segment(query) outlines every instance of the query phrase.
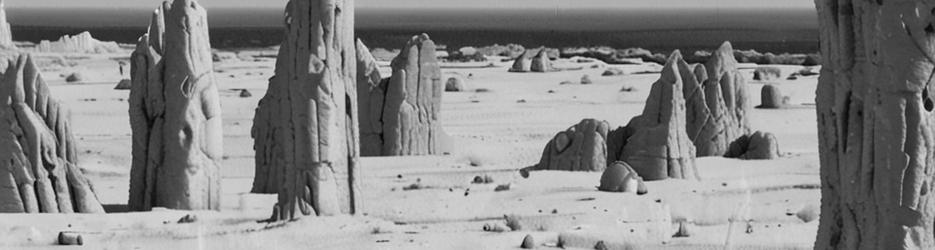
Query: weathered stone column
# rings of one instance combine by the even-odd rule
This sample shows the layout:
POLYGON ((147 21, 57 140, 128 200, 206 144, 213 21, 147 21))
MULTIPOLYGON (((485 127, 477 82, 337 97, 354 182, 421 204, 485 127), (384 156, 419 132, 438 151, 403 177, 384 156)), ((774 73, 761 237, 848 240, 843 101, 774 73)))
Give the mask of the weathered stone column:
POLYGON ((253 192, 264 193, 278 193, 279 198, 271 220, 289 220, 304 215, 334 215, 345 211, 353 214, 359 211, 359 164, 356 74, 357 67, 354 34, 354 0, 292 0, 286 7, 286 37, 280 50, 274 77, 270 79, 269 90, 260 102, 254 122, 253 133, 257 155, 257 171, 253 192), (338 188, 338 181, 342 181, 336 174, 339 168, 345 168, 347 173, 347 188, 343 191, 338 188))
POLYGON ((142 37, 132 57, 132 84, 130 96, 130 115, 133 132, 133 160, 131 174, 129 208, 135 211, 145 211, 157 207, 193 210, 218 210, 220 205, 220 177, 219 170, 222 157, 222 136, 221 113, 217 87, 213 78, 213 68, 205 9, 192 0, 176 0, 172 3, 164 2, 162 7, 156 11, 148 33, 142 37))
POLYGON ((51 96, 49 89, 29 55, 20 55, 9 62, 0 79, 0 213, 103 213, 104 211, 91 185, 77 166, 76 140, 71 132, 70 114, 67 108, 51 96))
POLYGON ((0 0, 0 48, 15 48, 12 37, 11 27, 7 20, 7 16, 6 14, 4 0, 0 0))
POLYGON ((932 196, 935 161, 935 122, 933 96, 933 74, 935 70, 935 1, 907 0, 865 1, 843 0, 816 0, 819 14, 822 56, 824 63, 817 91, 817 108, 822 190, 822 211, 815 249, 935 249, 935 200, 932 196))

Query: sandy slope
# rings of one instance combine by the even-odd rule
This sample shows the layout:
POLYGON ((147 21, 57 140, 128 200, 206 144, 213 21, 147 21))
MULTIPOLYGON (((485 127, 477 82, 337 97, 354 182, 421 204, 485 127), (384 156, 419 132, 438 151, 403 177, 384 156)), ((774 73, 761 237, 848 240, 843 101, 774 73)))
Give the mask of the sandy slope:
MULTIPOLYGON (((261 224, 254 221, 268 217, 274 196, 248 194, 253 176, 253 154, 250 133, 255 105, 266 89, 266 79, 272 75, 274 61, 220 63, 216 65, 216 80, 221 87, 225 135, 223 212, 196 212, 197 222, 177 225, 176 220, 190 212, 162 211, 143 213, 121 213, 127 198, 130 157, 130 129, 127 114, 127 92, 111 89, 120 78, 116 60, 126 55, 70 57, 81 66, 44 72, 54 94, 71 108, 82 164, 95 185, 101 200, 115 213, 104 215, 0 215, 0 248, 52 248, 58 231, 82 231, 90 248, 133 249, 515 249, 526 234, 532 234, 543 247, 555 245, 560 232, 570 232, 601 238, 611 246, 623 247, 626 240, 641 248, 720 249, 727 245, 743 249, 810 248, 818 222, 804 223, 792 214, 819 201, 817 143, 814 104, 815 76, 776 83, 801 107, 782 110, 753 110, 753 127, 777 134, 785 157, 774 161, 745 161, 717 158, 702 158, 697 161, 704 181, 665 181, 648 183, 650 194, 642 195, 596 192, 600 173, 537 172, 525 180, 515 170, 537 163, 544 144, 556 133, 587 117, 607 120, 614 126, 625 125, 631 117, 641 112, 649 89, 659 74, 635 74, 602 78, 603 69, 592 69, 585 63, 585 70, 550 73, 507 73, 508 61, 491 68, 446 67, 443 72, 470 75, 470 87, 488 92, 445 93, 442 115, 444 129, 455 138, 455 153, 447 156, 382 158, 363 158, 365 217, 307 218, 291 224, 261 224), (692 237, 648 241, 629 236, 647 232, 669 236, 676 228, 667 222, 663 233, 646 229, 644 220, 656 218, 667 208, 673 220, 689 219, 697 224, 692 237), (517 232, 492 233, 481 230, 485 224, 504 224, 504 214, 520 219, 523 229, 517 232), (63 75, 76 70, 93 77, 87 83, 65 84, 63 75), (495 180, 495 184, 470 184, 471 178, 488 174, 495 180), (590 85, 558 85, 563 81, 578 82, 585 73, 595 82, 590 85), (511 191, 494 192, 495 186, 511 183, 511 191), (239 98, 239 89, 248 89, 254 96, 239 98), (638 89, 634 92, 618 92, 624 85, 638 89), (420 190, 403 190, 413 184, 419 184, 420 190)), ((751 82, 748 87, 754 101, 758 105, 761 83, 751 82)), ((639 72, 659 66, 628 66, 621 66, 629 72, 639 72)), ((790 72, 800 67, 783 67, 790 72)))

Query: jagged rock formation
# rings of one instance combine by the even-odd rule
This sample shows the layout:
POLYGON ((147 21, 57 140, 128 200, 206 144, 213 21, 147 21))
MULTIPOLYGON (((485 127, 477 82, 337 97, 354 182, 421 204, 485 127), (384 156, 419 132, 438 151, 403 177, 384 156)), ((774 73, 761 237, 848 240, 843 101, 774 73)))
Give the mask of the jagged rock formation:
POLYGON ((531 60, 530 71, 533 72, 540 72, 540 73, 556 71, 553 66, 550 58, 549 58, 547 50, 544 48, 539 51, 539 53, 531 60))
MULTIPOLYGON (((705 66, 707 79, 703 80, 704 99, 710 114, 705 118, 697 117, 693 119, 688 119, 693 128, 702 128, 692 138, 696 148, 698 156, 724 156, 731 142, 742 135, 749 134, 751 130, 748 119, 748 113, 752 106, 748 99, 748 95, 743 77, 737 67, 737 63, 733 56, 733 50, 729 42, 725 42, 718 50, 714 52, 705 66)), ((697 106, 696 101, 689 99, 689 106, 697 106)))
POLYGON ((252 191, 256 193, 278 193, 278 200, 273 209, 271 220, 290 220, 305 215, 329 216, 345 212, 353 214, 360 211, 358 131, 357 67, 354 34, 354 1, 292 0, 287 5, 285 13, 286 36, 280 49, 274 76, 270 79, 269 90, 259 103, 252 132, 256 153, 256 174, 252 191), (340 178, 336 174, 342 167, 348 174, 347 178, 340 178), (339 188, 338 181, 346 183, 344 191, 339 188))
POLYGON ((104 42, 94 39, 88 31, 73 36, 67 35, 63 36, 57 41, 42 40, 36 47, 36 51, 42 53, 85 53, 92 54, 115 53, 121 52, 119 45, 115 42, 104 42))
POLYGON ((729 150, 725 156, 729 158, 735 158, 751 160, 765 160, 776 159, 780 157, 778 142, 774 134, 758 131, 750 135, 745 135, 738 138, 738 139, 731 143, 729 150))
POLYGON ((761 92, 761 105, 757 106, 757 108, 766 109, 778 109, 784 107, 786 104, 779 88, 775 85, 767 84, 762 87, 761 92))
POLYGON ((527 57, 525 52, 521 54, 514 60, 514 63, 509 70, 509 72, 514 72, 518 73, 529 72, 531 69, 532 59, 531 59, 527 57))
POLYGON ((192 0, 176 0, 171 3, 165 2, 154 14, 148 33, 141 37, 131 57, 130 121, 133 132, 133 155, 128 206, 133 211, 146 211, 156 207, 190 210, 216 210, 220 208, 220 166, 223 153, 221 115, 217 86, 213 78, 212 56, 208 37, 207 16, 205 9, 192 0))
POLYGON ((77 166, 76 140, 72 134, 69 119, 69 111, 57 100, 51 97, 50 91, 29 55, 20 55, 9 63, 0 80, 0 121, 0 190, 0 213, 104 213, 104 209, 97 198, 91 185, 77 166))
POLYGON ((683 82, 678 67, 681 57, 681 53, 673 53, 664 67, 660 79, 654 83, 642 115, 633 118, 627 126, 610 132, 608 146, 608 163, 620 160, 624 161, 631 165, 639 175, 648 181, 670 178, 689 179, 698 179, 695 163, 695 148, 686 131, 686 108, 683 96, 683 82))
POLYGON ((603 171, 607 166, 607 137, 610 129, 609 124, 605 121, 600 121, 593 119, 585 119, 578 124, 571 127, 567 130, 559 133, 546 145, 539 163, 535 166, 525 169, 525 172, 539 170, 582 171, 603 171))
POLYGON ((383 145, 383 126, 382 117, 384 106, 384 101, 388 80, 382 77, 375 59, 368 48, 358 39, 356 43, 357 73, 357 92, 359 123, 360 143, 360 152, 361 156, 381 156, 383 145))
POLYGON ((884 1, 818 0, 816 4, 818 10, 823 66, 817 89, 817 111, 822 194, 820 220, 815 249, 935 249, 935 207, 932 160, 935 154, 933 117, 935 109, 935 92, 932 79, 935 57, 931 1, 890 0, 884 1))
POLYGON ((364 156, 434 155, 444 153, 443 144, 447 137, 442 130, 439 118, 442 94, 445 86, 441 79, 441 72, 435 56, 435 43, 425 34, 413 37, 391 63, 393 73, 384 86, 371 88, 371 92, 358 95, 361 99, 360 103, 366 103, 368 107, 360 111, 366 126, 367 144, 380 145, 380 151, 368 150, 364 156), (378 128, 373 125, 382 125, 379 131, 371 131, 378 128))
POLYGON ((15 48, 12 37, 12 33, 10 25, 7 20, 4 1, 0 0, 0 48, 8 48, 10 49, 15 48))
POLYGON ((628 192, 642 194, 646 193, 644 181, 631 166, 625 162, 621 161, 617 161, 608 166, 602 175, 598 189, 599 191, 614 192, 628 192))

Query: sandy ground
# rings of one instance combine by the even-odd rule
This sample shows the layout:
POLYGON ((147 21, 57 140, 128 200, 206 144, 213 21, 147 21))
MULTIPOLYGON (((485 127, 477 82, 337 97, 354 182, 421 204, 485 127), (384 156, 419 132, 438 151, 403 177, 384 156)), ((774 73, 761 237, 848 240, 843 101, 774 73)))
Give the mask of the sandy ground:
MULTIPOLYGON (((566 248, 590 248, 600 239, 613 249, 767 249, 812 248, 818 221, 804 222, 794 214, 818 205, 820 199, 814 97, 817 76, 775 82, 797 107, 783 110, 752 110, 753 127, 777 135, 784 157, 770 161, 745 161, 712 157, 697 159, 703 181, 669 180, 648 183, 648 195, 597 192, 599 173, 535 172, 526 180, 516 170, 537 163, 544 146, 553 136, 585 118, 598 118, 620 127, 642 111, 647 94, 658 73, 639 73, 660 68, 656 65, 613 65, 633 74, 609 77, 600 76, 604 68, 590 68, 591 64, 568 64, 585 70, 548 73, 507 73, 510 62, 496 63, 495 67, 467 67, 472 64, 445 64, 442 72, 465 76, 472 92, 444 93, 442 112, 443 127, 454 139, 455 153, 444 156, 380 158, 363 158, 364 217, 304 218, 296 222, 268 224, 255 222, 269 216, 275 196, 249 194, 254 170, 251 129, 255 106, 264 94, 274 66, 274 58, 257 61, 216 63, 215 78, 222 92, 225 150, 222 212, 158 211, 126 214, 131 144, 126 91, 112 89, 121 78, 117 62, 127 55, 63 56, 75 66, 49 67, 43 74, 52 87, 53 95, 71 108, 73 129, 79 141, 81 164, 110 212, 105 215, 0 215, 0 249, 67 248, 54 245, 59 231, 80 232, 85 238, 85 248, 104 249, 518 249, 524 235, 532 235, 540 249, 556 248, 559 234, 567 235, 566 248), (505 215, 523 227, 515 232, 484 232, 484 224, 505 225, 505 215), (671 238, 681 220, 694 222, 691 237, 671 238), (72 72, 83 72, 86 79, 81 83, 66 83, 63 78, 72 72), (559 85, 561 81, 579 82, 583 75, 590 75, 593 85, 559 85), (470 184, 473 177, 491 175, 495 184, 470 184), (185 224, 175 223, 186 214, 196 214, 197 222, 185 224), (254 96, 241 99, 239 89, 248 89, 254 96), (495 192, 495 186, 509 184, 509 191, 495 192), (618 91, 625 86, 637 89, 631 93, 618 91), (414 183, 419 189, 403 190, 414 183)), ((751 99, 758 105, 761 82, 747 81, 751 99)), ((788 74, 802 67, 781 66, 788 74)), ((754 65, 745 65, 750 80, 754 65)))

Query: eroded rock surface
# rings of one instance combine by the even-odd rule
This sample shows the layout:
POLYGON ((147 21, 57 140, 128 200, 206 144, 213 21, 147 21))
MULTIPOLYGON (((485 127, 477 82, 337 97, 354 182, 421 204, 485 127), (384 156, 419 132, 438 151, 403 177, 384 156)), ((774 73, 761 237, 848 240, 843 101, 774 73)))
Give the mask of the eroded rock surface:
POLYGON ((548 143, 543 151, 540 161, 537 165, 526 169, 526 171, 535 170, 585 171, 603 171, 607 166, 607 138, 609 131, 609 124, 605 121, 601 121, 593 119, 585 119, 578 124, 569 128, 567 131, 560 132, 548 143))
POLYGON ((761 92, 761 105, 757 106, 757 108, 766 109, 778 109, 782 108, 787 105, 784 100, 785 97, 782 95, 780 89, 776 86, 771 84, 767 84, 762 87, 761 92))
POLYGON ((278 197, 270 220, 285 221, 308 215, 326 216, 360 212, 358 117, 357 65, 353 23, 354 17, 354 0, 292 0, 287 5, 285 13, 286 36, 280 48, 274 76, 270 80, 268 91, 259 103, 252 132, 256 154, 256 173, 252 192, 258 193, 277 193, 278 197), (348 176, 338 176, 335 172, 346 172, 348 176))
POLYGON ((36 47, 36 51, 43 53, 85 53, 92 54, 113 53, 117 53, 121 51, 119 45, 115 42, 105 42, 94 39, 89 32, 86 31, 73 36, 69 35, 62 36, 58 41, 54 41, 42 40, 36 47))
POLYGON ((777 159, 780 157, 780 153, 778 141, 772 133, 758 131, 752 134, 742 136, 731 143, 728 153, 724 157, 735 158, 750 160, 766 160, 777 159))
POLYGON ((622 161, 618 161, 611 164, 604 171, 600 180, 600 184, 597 190, 609 192, 626 192, 642 194, 646 192, 642 177, 628 164, 622 161), (645 189, 640 190, 640 186, 645 189))
POLYGON ((382 77, 375 59, 363 42, 358 39, 356 44, 357 74, 357 93, 359 122, 360 144, 360 152, 361 156, 381 156, 383 148, 383 125, 382 118, 385 101, 388 80, 382 77))
POLYGON ((91 185, 77 165, 76 138, 72 135, 68 109, 59 101, 52 97, 49 89, 29 55, 20 55, 8 63, 0 79, 0 121, 0 213, 105 213, 91 185))
MULTIPOLYGON (((731 143, 739 137, 750 133, 749 112, 752 108, 744 79, 737 67, 738 62, 734 59, 732 46, 729 42, 725 42, 719 49, 715 51, 705 65, 707 78, 703 83, 704 95, 710 115, 705 119, 698 119, 692 120, 692 124, 714 123, 713 126, 701 125, 701 130, 692 139, 697 149, 698 156, 723 156, 731 143)), ((699 125, 694 125, 696 129, 699 125)))
POLYGON ((3 0, 0 0, 0 48, 5 48, 12 49, 16 47, 13 42, 12 35, 11 27, 7 20, 7 17, 5 9, 5 4, 3 0))
POLYGON ((133 134, 133 155, 128 206, 131 211, 147 211, 155 207, 188 210, 220 210, 221 184, 220 167, 223 154, 222 145, 222 119, 217 86, 214 81, 212 59, 208 33, 207 12, 193 0, 176 0, 172 3, 166 2, 155 12, 147 34, 143 35, 131 57, 130 121, 133 134))
POLYGON ((681 53, 673 53, 663 69, 660 79, 654 83, 642 115, 633 118, 627 126, 610 132, 610 141, 608 145, 609 162, 620 160, 624 161, 631 165, 637 173, 647 181, 671 178, 688 179, 698 179, 695 163, 695 148, 686 131, 686 113, 685 101, 683 97, 683 82, 678 67, 681 57, 681 53))
POLYGON ((547 50, 544 48, 542 48, 535 57, 532 58, 530 66, 530 72, 538 72, 543 73, 557 71, 553 66, 547 50))

